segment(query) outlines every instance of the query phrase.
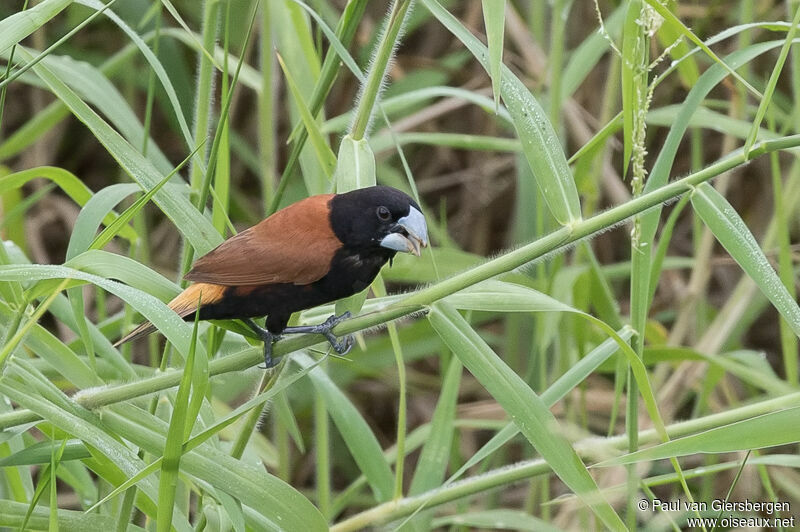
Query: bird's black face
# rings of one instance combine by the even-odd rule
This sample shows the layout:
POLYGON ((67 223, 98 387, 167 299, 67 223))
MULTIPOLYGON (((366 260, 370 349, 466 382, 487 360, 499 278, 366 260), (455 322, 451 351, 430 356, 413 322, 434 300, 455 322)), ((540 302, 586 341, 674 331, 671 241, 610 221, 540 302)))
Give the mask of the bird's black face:
POLYGON ((421 247, 427 246, 428 239, 426 222, 417 203, 405 193, 391 187, 383 186, 374 186, 336 195, 331 201, 331 212, 330 217, 332 230, 345 246, 358 249, 379 249, 412 253, 419 256, 421 247))

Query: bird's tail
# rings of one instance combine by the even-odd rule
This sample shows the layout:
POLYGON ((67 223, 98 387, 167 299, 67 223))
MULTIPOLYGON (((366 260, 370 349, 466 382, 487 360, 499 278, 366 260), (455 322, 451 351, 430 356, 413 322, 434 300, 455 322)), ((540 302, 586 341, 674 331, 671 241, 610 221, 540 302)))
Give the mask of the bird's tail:
MULTIPOLYGON (((225 286, 211 284, 209 283, 195 283, 188 287, 171 301, 168 306, 182 318, 193 314, 197 311, 198 305, 202 306, 208 304, 218 301, 222 296, 226 288, 225 286)), ((117 341, 113 347, 117 347, 129 341, 149 335, 157 329, 150 321, 146 321, 138 326, 132 331, 117 341)))

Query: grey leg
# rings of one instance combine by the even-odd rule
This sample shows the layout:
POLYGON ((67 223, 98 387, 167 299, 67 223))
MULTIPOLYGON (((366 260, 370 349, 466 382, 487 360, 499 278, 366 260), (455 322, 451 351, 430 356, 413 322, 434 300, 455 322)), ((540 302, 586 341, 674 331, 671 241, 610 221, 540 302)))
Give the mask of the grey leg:
POLYGON ((353 346, 354 340, 352 335, 348 335, 339 340, 332 332, 332 329, 341 322, 351 317, 351 312, 346 312, 339 316, 332 315, 322 324, 310 326, 302 326, 288 327, 283 330, 281 334, 298 334, 302 333, 315 334, 320 334, 324 336, 338 354, 343 355, 347 353, 353 346))
POLYGON ((265 364, 263 369, 269 369, 277 365, 277 361, 272 358, 272 343, 280 338, 280 337, 271 333, 266 329, 259 326, 250 318, 243 320, 255 333, 264 343, 264 362, 265 364))

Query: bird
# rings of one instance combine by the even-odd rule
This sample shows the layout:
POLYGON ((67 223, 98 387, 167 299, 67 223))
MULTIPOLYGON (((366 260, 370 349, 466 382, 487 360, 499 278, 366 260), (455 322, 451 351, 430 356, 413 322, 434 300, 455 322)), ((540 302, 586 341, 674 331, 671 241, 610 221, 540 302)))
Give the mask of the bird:
MULTIPOLYGON (((348 311, 339 316, 334 314, 319 325, 287 327, 291 314, 356 294, 370 285, 385 264, 392 261, 398 251, 418 256, 428 244, 427 224, 419 204, 404 192, 388 186, 377 185, 337 194, 321 194, 308 197, 277 211, 259 223, 229 238, 195 262, 183 279, 193 282, 167 305, 186 321, 203 320, 241 319, 264 344, 264 364, 267 369, 278 364, 272 357, 272 344, 284 334, 310 333, 323 335, 338 354, 346 354, 353 345, 352 335, 339 340, 331 330, 351 315, 348 311), (260 327, 252 318, 264 317, 266 327, 260 327)), ((117 345, 148 335, 157 329, 149 322, 144 322, 113 345, 117 345)))

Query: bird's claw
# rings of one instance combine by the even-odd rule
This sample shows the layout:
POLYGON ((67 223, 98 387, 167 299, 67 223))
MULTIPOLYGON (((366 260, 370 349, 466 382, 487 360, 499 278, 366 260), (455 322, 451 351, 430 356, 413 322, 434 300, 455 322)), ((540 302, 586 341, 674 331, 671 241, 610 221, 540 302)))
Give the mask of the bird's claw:
POLYGON ((354 339, 353 335, 348 335, 332 343, 332 346, 338 355, 342 356, 347 354, 352 348, 354 344, 354 339))
POLYGON ((343 321, 351 317, 351 313, 348 311, 338 316, 334 315, 331 316, 321 324, 309 326, 298 326, 288 327, 284 329, 282 334, 298 334, 302 333, 319 334, 325 337, 335 351, 340 355, 344 355, 350 351, 354 343, 352 335, 348 335, 339 339, 331 330, 343 321))
POLYGON ((323 334, 329 342, 335 352, 339 355, 345 355, 351 350, 354 344, 354 340, 353 335, 347 335, 341 338, 336 337, 331 330, 333 328, 343 321, 349 319, 352 315, 350 311, 346 311, 338 316, 334 315, 330 316, 320 327, 324 330, 323 334))

